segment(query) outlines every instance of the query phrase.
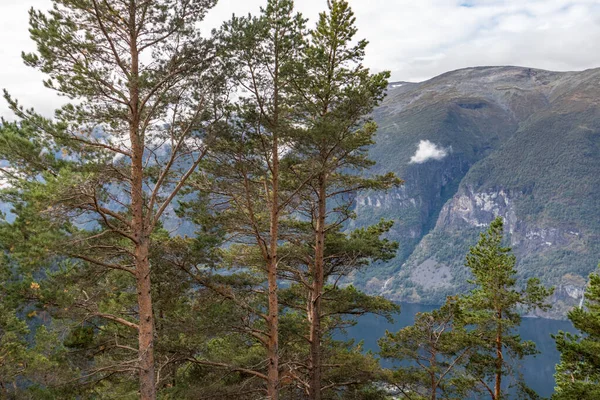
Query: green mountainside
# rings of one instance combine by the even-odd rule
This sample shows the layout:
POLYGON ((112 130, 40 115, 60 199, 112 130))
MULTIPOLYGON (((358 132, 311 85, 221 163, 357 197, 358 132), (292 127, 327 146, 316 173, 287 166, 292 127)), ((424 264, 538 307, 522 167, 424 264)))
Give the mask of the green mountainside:
POLYGON ((393 261, 353 277, 355 283, 373 293, 380 293, 396 300, 439 304, 446 296, 468 288, 464 257, 469 247, 477 241, 478 234, 499 214, 506 220, 508 239, 518 258, 518 270, 522 278, 539 277, 543 282, 557 287, 553 300, 555 307, 549 316, 562 316, 567 308, 581 301, 588 274, 596 268, 600 255, 600 69, 561 73, 514 67, 479 67, 450 72, 422 83, 392 83, 386 99, 374 115, 380 127, 372 155, 381 170, 392 170, 406 181, 404 187, 384 194, 361 193, 356 202, 357 225, 373 222, 383 217, 396 221, 391 237, 401 243, 398 255, 393 261))

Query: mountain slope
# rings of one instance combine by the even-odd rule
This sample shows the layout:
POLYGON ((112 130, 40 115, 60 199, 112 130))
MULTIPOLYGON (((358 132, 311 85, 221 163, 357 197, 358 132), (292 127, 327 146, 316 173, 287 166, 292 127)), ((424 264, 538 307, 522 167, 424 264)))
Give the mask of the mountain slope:
POLYGON ((357 224, 369 223, 382 217, 394 219, 397 223, 391 236, 401 243, 400 253, 393 262, 373 268, 367 274, 353 277, 354 281, 371 292, 384 294, 397 300, 439 303, 445 296, 467 288, 467 273, 463 266, 464 257, 470 245, 476 242, 478 233, 498 214, 507 220, 507 236, 519 260, 518 267, 521 277, 539 276, 547 284, 557 285, 554 314, 558 315, 580 299, 587 275, 596 267, 600 252, 600 70, 561 73, 514 67, 481 67, 450 72, 423 83, 398 83, 390 85, 388 97, 375 114, 380 130, 372 154, 381 170, 393 170, 407 182, 403 188, 383 195, 366 193, 357 198, 357 224))

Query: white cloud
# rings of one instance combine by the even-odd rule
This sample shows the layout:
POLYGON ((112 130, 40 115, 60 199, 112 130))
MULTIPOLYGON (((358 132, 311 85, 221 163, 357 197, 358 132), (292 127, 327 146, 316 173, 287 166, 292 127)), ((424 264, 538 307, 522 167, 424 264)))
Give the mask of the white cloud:
MULTIPOLYGON (((6 165, 6 161, 2 161, 1 163, 0 161, 0 167, 2 167, 0 171, 0 190, 3 189, 7 189, 13 186, 10 183, 10 179, 9 175, 14 175, 18 173, 18 171, 14 168, 3 166, 6 165)), ((1 202, 0 205, 2 204, 1 202)))
POLYGON ((451 150, 451 147, 447 149, 440 147, 428 140, 421 140, 418 145, 418 148, 415 154, 411 157, 410 164, 421 164, 426 162, 430 160, 435 160, 439 161, 446 157, 451 150))
POLYGON ((11 186, 7 179, 3 177, 0 174, 0 189, 6 189, 11 187, 11 186))
MULTIPOLYGON (((420 81, 454 69, 486 65, 513 65, 554 70, 577 70, 600 67, 600 52, 596 50, 600 39, 600 2, 595 0, 348 0, 356 13, 359 38, 367 38, 370 43, 365 64, 375 71, 392 70, 392 81, 420 81)), ((0 0, 0 32, 2 67, 0 74, 0 88, 6 88, 27 107, 32 106, 47 114, 63 102, 41 84, 44 75, 23 65, 19 55, 22 50, 31 51, 35 46, 28 37, 27 8, 48 9, 51 5, 50 0, 0 0)), ((219 0, 217 6, 209 12, 201 28, 207 33, 235 13, 243 16, 249 12, 255 13, 267 0, 219 0)), ((311 19, 310 26, 314 23, 317 13, 326 7, 326 0, 296 0, 297 9, 311 19)), ((0 99, 0 116, 11 116, 5 105, 0 99)))

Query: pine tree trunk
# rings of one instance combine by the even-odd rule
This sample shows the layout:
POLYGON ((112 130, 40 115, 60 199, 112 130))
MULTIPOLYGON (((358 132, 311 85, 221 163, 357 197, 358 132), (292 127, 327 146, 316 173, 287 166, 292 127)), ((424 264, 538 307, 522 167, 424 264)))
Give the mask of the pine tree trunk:
POLYGON ((268 351, 268 371, 267 394, 269 400, 277 400, 279 388, 278 339, 278 308, 277 257, 279 214, 279 204, 278 200, 279 194, 279 170, 278 141, 275 133, 273 140, 272 157, 272 185, 270 219, 270 243, 268 269, 268 325, 269 332, 268 351))
MULTIPOLYGON (((502 327, 500 321, 497 328, 496 341, 496 368, 495 387, 494 396, 493 400, 499 400, 501 395, 502 366, 503 362, 502 345, 502 327)), ((502 318, 502 314, 501 310, 498 314, 499 322, 502 318)))
MULTIPOLYGON (((437 368, 437 351, 433 350, 430 359, 430 363, 431 371, 430 375, 431 385, 431 400, 436 400, 437 398, 437 382, 435 374, 435 372, 437 368)), ((431 337, 430 338, 431 341, 436 340, 431 337)), ((434 347, 435 349, 435 344, 434 347)))
POLYGON ((272 258, 269 264, 268 278, 269 292, 268 300, 269 310, 268 320, 269 326, 268 357, 268 373, 267 392, 269 400, 278 400, 279 380, 278 349, 278 300, 277 289, 276 256, 272 254, 272 258))
POLYGON ((156 400, 154 354, 154 324, 151 293, 151 289, 148 236, 144 222, 142 185, 143 181, 143 167, 142 163, 143 153, 143 147, 137 143, 132 146, 133 151, 132 164, 132 194, 131 200, 133 217, 132 222, 133 237, 136 241, 135 248, 135 261, 137 296, 139 317, 138 346, 139 370, 140 398, 144 400, 156 400))
MULTIPOLYGON (((132 164, 132 196, 131 200, 133 217, 132 226, 133 235, 136 241, 135 248, 135 262, 137 295, 139 318, 138 345, 139 371, 140 396, 141 400, 156 400, 154 354, 154 324, 151 293, 151 289, 148 236, 144 222, 142 185, 143 181, 143 167, 142 163, 143 153, 143 147, 137 143, 132 146, 133 151, 132 164)), ((135 140, 140 141, 136 136, 135 140)))
POLYGON ((436 400, 437 398, 437 384, 435 374, 436 373, 432 372, 431 377, 431 400, 436 400))
POLYGON ((152 400, 156 399, 155 379, 154 353, 154 330, 151 293, 150 268, 148 257, 148 245, 146 240, 143 240, 140 246, 136 247, 137 271, 136 271, 139 314, 139 368, 140 398, 143 400, 152 400))
POLYGON ((145 400, 156 400, 154 353, 154 324, 151 293, 150 266, 149 257, 149 229, 146 225, 144 213, 144 200, 143 191, 144 169, 143 161, 144 153, 144 138, 140 131, 141 118, 140 113, 139 68, 139 54, 137 46, 136 6, 133 0, 130 4, 129 26, 131 63, 131 75, 129 84, 130 108, 130 135, 132 159, 131 172, 131 195, 132 231, 135 242, 135 261, 137 296, 139 317, 138 348, 140 399, 145 400))
POLYGON ((319 186, 318 209, 315 242, 315 258, 313 268, 313 280, 310 303, 309 307, 311 315, 309 316, 310 326, 310 379, 309 398, 312 400, 321 400, 321 376, 322 372, 321 351, 321 305, 324 282, 324 255, 325 239, 326 207, 326 186, 325 179, 322 175, 319 179, 319 186))

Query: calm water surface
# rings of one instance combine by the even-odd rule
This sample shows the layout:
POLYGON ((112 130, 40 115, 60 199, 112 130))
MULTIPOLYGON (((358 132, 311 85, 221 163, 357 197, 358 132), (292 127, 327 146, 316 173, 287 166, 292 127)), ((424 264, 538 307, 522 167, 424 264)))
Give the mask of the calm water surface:
MULTIPOLYGON (((543 397, 548 397, 552 394, 554 385, 554 367, 560 358, 550 334, 556 333, 560 330, 574 332, 572 325, 569 321, 560 321, 535 318, 524 318, 519 331, 522 339, 534 341, 540 354, 534 357, 528 357, 520 362, 520 368, 528 385, 543 397)), ((364 341, 365 350, 378 351, 377 340, 383 336, 386 330, 396 331, 403 327, 414 324, 414 315, 419 312, 428 312, 438 307, 413 304, 401 304, 402 310, 401 314, 396 317, 394 324, 389 324, 385 319, 370 315, 360 318, 357 325, 348 329, 348 337, 364 341)), ((384 361, 384 366, 391 366, 384 361)))

